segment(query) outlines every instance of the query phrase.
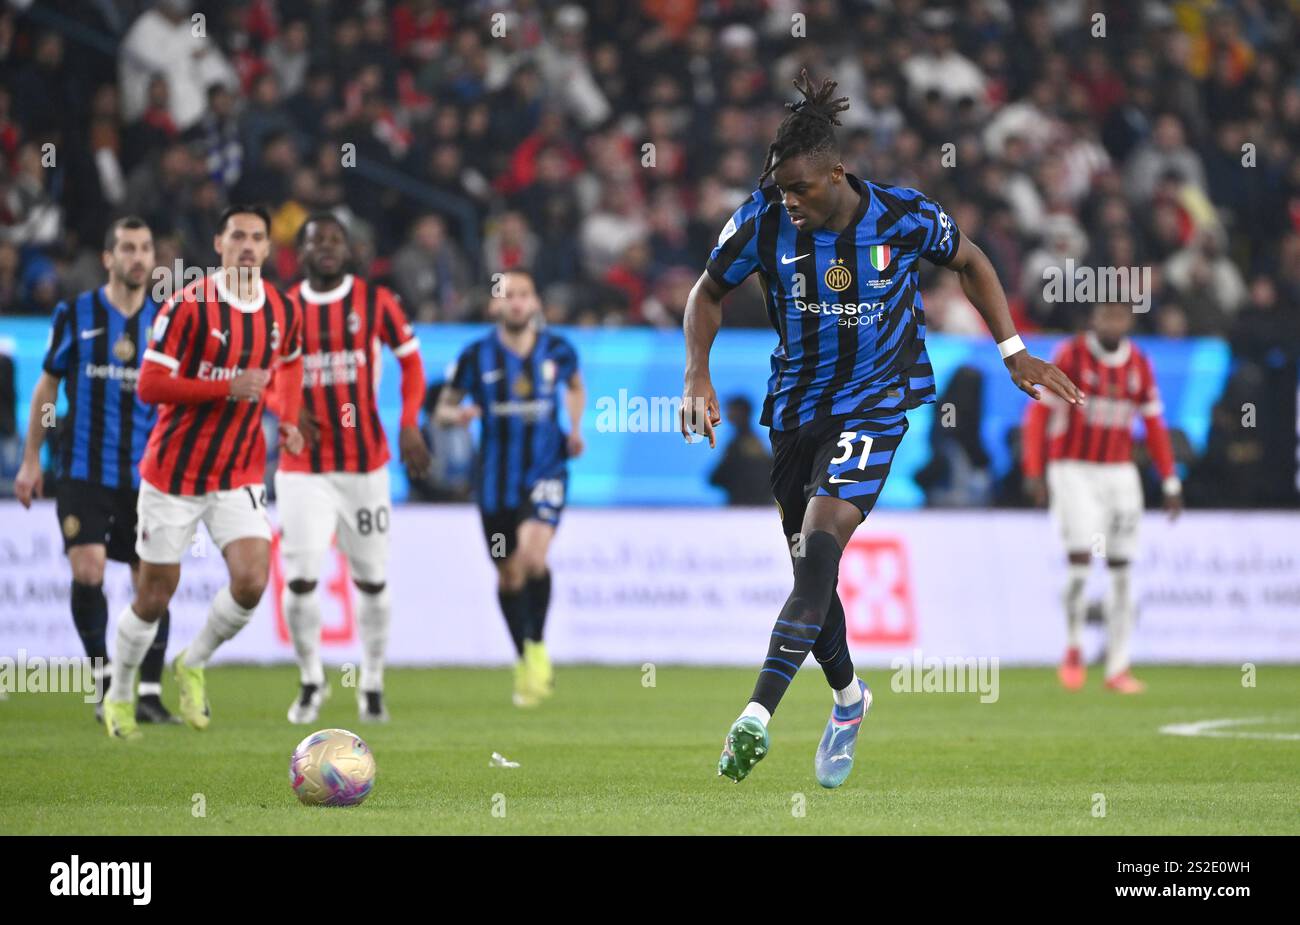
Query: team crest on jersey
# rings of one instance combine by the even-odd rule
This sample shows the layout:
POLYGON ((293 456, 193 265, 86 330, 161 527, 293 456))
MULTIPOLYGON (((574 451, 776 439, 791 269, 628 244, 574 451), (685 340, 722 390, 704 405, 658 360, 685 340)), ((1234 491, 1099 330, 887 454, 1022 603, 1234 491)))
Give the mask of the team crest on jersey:
POLYGON ((852 284, 852 275, 849 269, 844 265, 844 258, 834 258, 824 275, 824 283, 830 289, 836 292, 842 292, 852 284))
POLYGON ((62 522, 62 530, 66 539, 70 540, 76 538, 80 532, 81 526, 79 518, 74 515, 67 515, 62 522))
POLYGON ((893 254, 892 249, 888 244, 872 246, 869 251, 871 264, 877 272, 883 272, 889 265, 892 259, 893 254))
POLYGON ((347 329, 350 333, 355 335, 360 329, 361 325, 361 318, 354 311, 348 313, 347 320, 347 329))
POLYGON ((533 385, 531 380, 526 373, 521 372, 516 378, 512 385, 512 391, 515 397, 521 399, 528 399, 532 397, 533 389, 533 385))
POLYGON ((123 333, 115 342, 112 347, 112 351, 115 358, 122 363, 129 363, 135 358, 136 350, 135 344, 123 333))

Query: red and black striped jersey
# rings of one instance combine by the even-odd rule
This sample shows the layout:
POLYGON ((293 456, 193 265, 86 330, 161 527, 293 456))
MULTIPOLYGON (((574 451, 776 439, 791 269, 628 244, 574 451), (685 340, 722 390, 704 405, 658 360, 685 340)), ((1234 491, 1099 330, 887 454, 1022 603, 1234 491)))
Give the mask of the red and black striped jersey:
POLYGON ((418 351, 419 343, 396 294, 359 276, 347 275, 335 289, 318 293, 303 280, 288 291, 303 311, 303 407, 310 411, 319 425, 319 440, 299 454, 282 454, 280 469, 301 472, 370 472, 388 463, 390 453, 377 406, 380 343, 388 345, 399 359, 418 351))
MULTIPOLYGON (((216 274, 191 284, 165 304, 154 323, 150 345, 143 358, 169 368, 175 376, 208 381, 230 380, 247 369, 272 370, 281 363, 295 360, 301 352, 301 309, 267 282, 259 282, 262 294, 252 302, 241 302, 230 293, 216 274)), ((187 404, 160 403, 160 413, 140 465, 141 477, 159 490, 178 495, 194 495, 262 483, 264 478, 266 447, 261 426, 266 393, 257 401, 239 401, 228 398, 187 404)))
POLYGON ((1063 343, 1053 361, 1086 395, 1082 406, 1067 403, 1046 390, 1041 401, 1032 404, 1026 423, 1024 443, 1024 468, 1027 476, 1040 476, 1045 460, 1075 460, 1100 463, 1131 463, 1133 456, 1133 425, 1138 414, 1145 420, 1148 448, 1162 477, 1173 475, 1173 460, 1168 435, 1163 423, 1163 408, 1150 360, 1132 340, 1126 338, 1115 351, 1104 351, 1094 334, 1084 333, 1063 343))

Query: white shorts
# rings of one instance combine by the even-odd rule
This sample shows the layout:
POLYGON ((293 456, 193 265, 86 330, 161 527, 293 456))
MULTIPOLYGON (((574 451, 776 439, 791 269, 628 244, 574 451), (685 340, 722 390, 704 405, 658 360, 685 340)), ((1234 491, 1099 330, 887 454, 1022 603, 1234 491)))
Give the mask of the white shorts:
POLYGON ((280 551, 287 581, 299 580, 316 581, 332 537, 336 536, 339 549, 347 556, 353 580, 376 584, 386 581, 391 501, 388 469, 384 466, 367 473, 317 473, 277 471, 274 479, 282 537, 280 551))
POLYGON ((1048 463, 1046 474, 1051 512, 1063 539, 1067 552, 1089 552, 1110 559, 1131 561, 1136 551, 1138 533, 1143 507, 1143 496, 1138 470, 1132 463, 1095 463, 1073 460, 1061 460, 1048 463))
POLYGON ((157 564, 177 564, 194 539, 198 523, 203 521, 214 544, 222 551, 230 542, 245 538, 259 538, 270 542, 272 534, 266 511, 266 490, 261 484, 194 495, 177 495, 164 492, 142 479, 137 502, 138 515, 136 553, 142 561, 157 564))

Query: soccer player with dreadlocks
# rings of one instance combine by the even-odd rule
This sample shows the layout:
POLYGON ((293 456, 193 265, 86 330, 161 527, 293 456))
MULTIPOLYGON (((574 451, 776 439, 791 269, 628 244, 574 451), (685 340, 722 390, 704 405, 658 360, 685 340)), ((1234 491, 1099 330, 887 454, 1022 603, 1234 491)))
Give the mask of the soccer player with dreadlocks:
POLYGON ((919 257, 956 271, 966 295, 986 321, 1014 384, 1036 400, 1041 385, 1070 403, 1082 403, 1083 394, 1056 366, 1029 355, 1016 333, 1003 290, 988 259, 937 204, 914 189, 878 185, 845 172, 834 131, 848 98, 834 98, 834 80, 815 86, 804 70, 794 84, 804 99, 792 105, 768 151, 759 187, 728 221, 687 301, 684 323, 687 346, 682 431, 704 434, 712 448, 720 416, 708 366, 711 346, 720 326, 722 297, 752 273, 761 274, 770 322, 779 334, 761 422, 770 427, 773 452, 772 487, 793 561, 794 587, 778 617, 750 700, 726 736, 718 773, 739 782, 771 748, 767 725, 808 652, 818 661, 833 692, 834 707, 814 759, 817 781, 827 789, 841 786, 851 770, 858 731, 871 703, 870 689, 857 678, 847 645, 844 608, 836 592, 840 554, 874 505, 907 426, 906 410, 935 400, 934 376, 924 345, 925 319, 918 287, 919 257))

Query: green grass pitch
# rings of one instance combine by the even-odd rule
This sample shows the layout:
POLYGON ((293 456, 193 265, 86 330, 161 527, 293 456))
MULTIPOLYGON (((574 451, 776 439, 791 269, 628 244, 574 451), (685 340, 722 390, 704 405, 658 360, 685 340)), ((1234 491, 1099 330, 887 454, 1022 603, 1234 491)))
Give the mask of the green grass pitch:
MULTIPOLYGON (((207 732, 145 726, 146 740, 132 744, 110 742, 77 695, 21 694, 0 702, 0 725, 8 753, 0 799, 0 832, 80 834, 377 833, 1300 833, 1295 800, 1300 773, 1300 666, 1264 666, 1250 689, 1237 668, 1148 668, 1137 673, 1151 684, 1145 696, 1125 697, 1104 693, 1094 668, 1085 692, 1060 691, 1050 669, 1003 669, 998 702, 985 705, 973 694, 908 694, 891 692, 888 671, 864 672, 877 697, 861 736, 854 775, 839 791, 822 791, 812 775, 812 756, 829 709, 829 697, 815 665, 801 674, 772 724, 772 752, 741 785, 715 776, 723 735, 750 692, 752 670, 661 667, 648 688, 639 667, 560 667, 556 697, 535 711, 518 710, 509 703, 510 674, 501 670, 389 670, 390 725, 357 729, 353 692, 336 687, 318 725, 359 730, 377 756, 376 790, 362 807, 334 809, 298 806, 287 782, 287 762, 293 747, 310 729, 288 725, 283 715, 296 686, 295 668, 214 667, 208 674, 214 722, 207 732), (1158 733, 1165 724, 1266 717, 1240 729, 1277 738, 1180 737, 1158 733), (521 764, 516 770, 488 766, 494 750, 521 764), (206 815, 194 815, 199 793, 206 815)), ((165 697, 174 708, 176 692, 168 680, 165 697)))

